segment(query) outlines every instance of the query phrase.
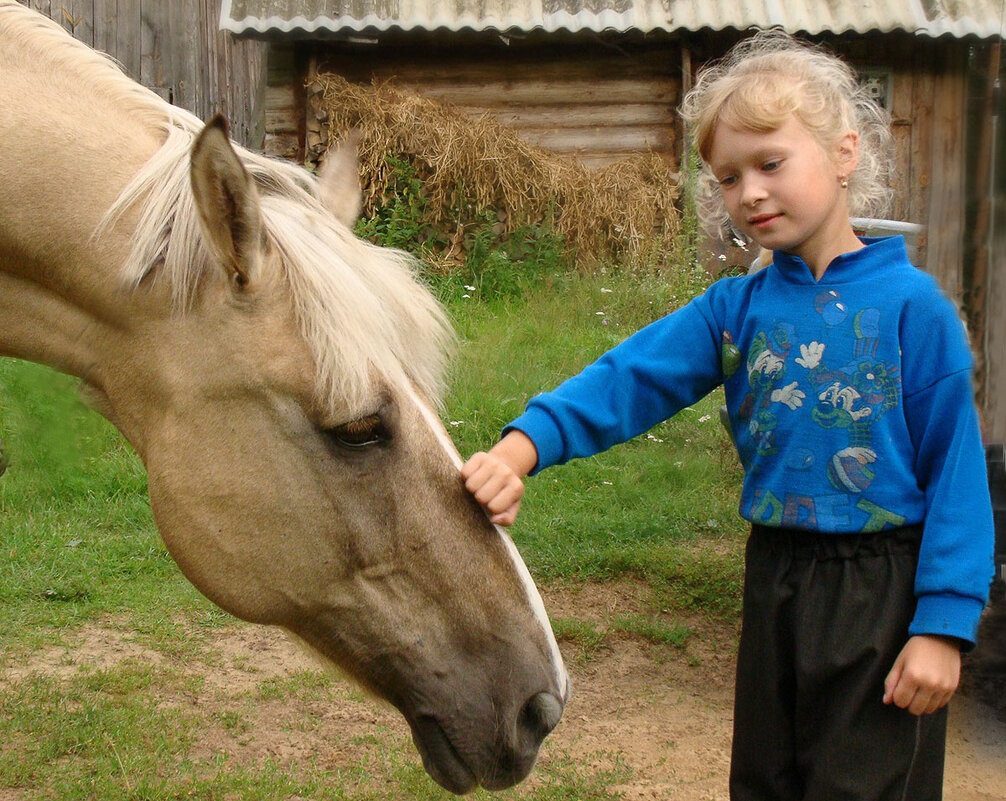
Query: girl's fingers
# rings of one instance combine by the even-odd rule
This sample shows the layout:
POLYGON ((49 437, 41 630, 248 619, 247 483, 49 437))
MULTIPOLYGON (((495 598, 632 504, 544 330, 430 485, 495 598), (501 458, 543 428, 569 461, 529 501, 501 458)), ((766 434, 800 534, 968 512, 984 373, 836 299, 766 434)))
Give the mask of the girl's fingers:
POLYGON ((886 705, 894 702, 894 694, 899 684, 902 673, 902 663, 900 657, 895 663, 888 675, 885 681, 885 691, 883 701, 886 705))
POLYGON ((483 452, 477 452, 470 457, 462 466, 461 471, 461 476, 467 482, 483 465, 487 458, 487 454, 483 452))
POLYGON ((466 481, 466 487, 483 505, 506 485, 506 476, 489 464, 484 464, 475 471, 466 481))
POLYGON ((490 519, 492 523, 502 526, 509 526, 513 525, 519 512, 520 504, 519 500, 506 510, 498 514, 493 515, 490 519))
MULTIPOLYGON (((466 488, 482 506, 494 515, 503 515, 522 498, 524 488, 523 484, 509 467, 485 454, 475 454, 461 469, 466 488)), ((506 517, 516 517, 516 510, 506 517)))

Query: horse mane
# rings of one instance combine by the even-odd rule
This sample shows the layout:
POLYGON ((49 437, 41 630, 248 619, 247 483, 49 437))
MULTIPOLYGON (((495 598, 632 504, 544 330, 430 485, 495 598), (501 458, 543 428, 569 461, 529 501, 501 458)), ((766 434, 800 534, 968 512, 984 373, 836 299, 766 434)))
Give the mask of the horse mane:
MULTIPOLYGON (((416 277, 416 261, 406 253, 376 246, 359 239, 320 204, 315 176, 295 164, 264 156, 235 145, 239 158, 258 187, 266 239, 280 255, 301 332, 315 360, 320 401, 333 413, 364 413, 374 374, 393 384, 411 383, 435 403, 442 399, 446 361, 454 339, 442 307, 416 277)), ((18 4, 0 1, 0 29, 11 32, 16 41, 66 69, 109 102, 116 102, 164 137, 162 146, 131 180, 105 214, 95 236, 99 237, 131 208, 140 209, 131 250, 122 268, 122 279, 134 290, 148 275, 169 282, 173 307, 182 315, 191 308, 203 277, 216 268, 201 231, 189 177, 191 144, 204 125, 194 114, 169 104, 128 77, 114 60, 75 40, 55 22, 18 4)))

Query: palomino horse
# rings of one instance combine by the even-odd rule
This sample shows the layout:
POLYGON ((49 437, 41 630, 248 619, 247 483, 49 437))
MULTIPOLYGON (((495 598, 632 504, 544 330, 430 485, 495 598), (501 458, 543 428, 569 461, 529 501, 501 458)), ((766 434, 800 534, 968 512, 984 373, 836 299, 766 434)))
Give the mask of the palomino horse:
POLYGON ((355 157, 336 156, 318 180, 299 168, 232 147, 219 118, 206 126, 126 78, 109 60, 72 39, 56 24, 10 0, 0 0, 0 354, 42 362, 78 377, 96 407, 117 426, 143 459, 158 530, 183 572, 211 600, 241 619, 284 628, 404 713, 430 776, 453 792, 510 786, 530 772, 542 739, 559 721, 568 691, 567 677, 539 595, 511 540, 488 522, 459 479, 460 460, 434 411, 449 334, 441 310, 415 279, 404 256, 358 241, 332 211, 359 208, 355 157))

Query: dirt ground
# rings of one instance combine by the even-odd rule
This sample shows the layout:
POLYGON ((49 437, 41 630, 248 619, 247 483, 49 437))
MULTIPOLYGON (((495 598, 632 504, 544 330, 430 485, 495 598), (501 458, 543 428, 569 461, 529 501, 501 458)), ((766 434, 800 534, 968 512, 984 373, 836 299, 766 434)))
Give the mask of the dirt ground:
MULTIPOLYGON (((730 742, 734 633, 710 629, 706 622, 686 621, 696 633, 683 651, 651 645, 637 638, 611 636, 604 647, 587 652, 577 643, 561 643, 575 692, 561 722, 542 750, 542 764, 553 754, 567 754, 579 763, 605 769, 625 766, 626 781, 611 788, 627 801, 670 799, 677 801, 725 801, 730 742)), ((195 759, 225 751, 239 759, 272 758, 302 762, 324 750, 322 763, 335 766, 375 759, 373 731, 380 730, 406 742, 408 729, 395 711, 347 686, 335 693, 335 703, 327 702, 310 728, 293 725, 293 718, 304 713, 279 701, 256 704, 249 737, 237 738, 224 728, 207 730, 195 759)), ((1002 801, 1006 796, 1006 718, 971 694, 958 696, 952 706, 945 783, 946 801, 1002 801)), ((312 668, 315 662, 277 630, 236 625, 213 637, 213 667, 194 662, 186 669, 202 671, 206 692, 191 703, 226 705, 266 681, 312 668)), ((4 673, 9 679, 35 671, 70 676, 80 665, 109 666, 127 658, 158 662, 165 658, 133 642, 130 636, 110 627, 89 631, 71 651, 56 648, 4 673)), ((554 618, 586 619, 601 627, 615 615, 641 611, 644 590, 629 583, 545 590, 545 602, 554 618)))

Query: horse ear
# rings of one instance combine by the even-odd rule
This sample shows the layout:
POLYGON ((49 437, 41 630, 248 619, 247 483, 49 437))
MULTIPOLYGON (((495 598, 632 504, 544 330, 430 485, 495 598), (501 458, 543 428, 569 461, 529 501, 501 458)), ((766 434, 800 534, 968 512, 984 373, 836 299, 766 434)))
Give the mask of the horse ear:
POLYGON ((358 131, 352 130, 340 144, 328 152, 319 172, 319 196, 323 204, 336 218, 348 227, 352 227, 359 216, 362 206, 362 197, 359 174, 358 147, 360 136, 358 131))
POLYGON ((239 287, 247 286, 257 275, 262 257, 262 223, 258 194, 253 181, 245 169, 229 141, 227 121, 219 113, 209 121, 195 140, 191 155, 191 181, 196 205, 205 235, 212 251, 226 269, 231 280, 239 287))

